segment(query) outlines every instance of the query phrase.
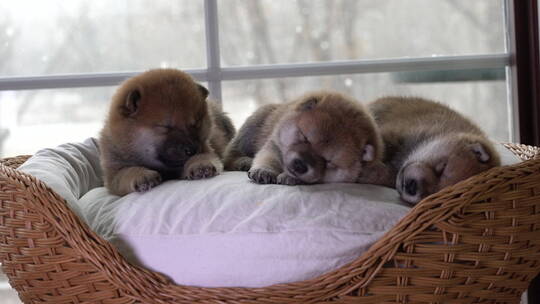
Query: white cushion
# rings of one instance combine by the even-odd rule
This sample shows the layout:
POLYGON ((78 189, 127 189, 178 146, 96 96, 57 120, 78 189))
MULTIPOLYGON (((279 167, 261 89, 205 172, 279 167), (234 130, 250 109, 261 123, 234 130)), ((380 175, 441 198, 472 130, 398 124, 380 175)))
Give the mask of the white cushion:
MULTIPOLYGON (((396 192, 391 189, 370 185, 346 184, 334 184, 303 186, 257 185, 249 181, 245 172, 226 172, 214 178, 197 181, 168 181, 144 194, 134 193, 121 197, 110 195, 102 185, 96 140, 90 139, 81 144, 66 144, 54 149, 41 150, 19 169, 41 179, 65 198, 70 206, 97 233, 117 246, 121 253, 129 260, 165 274, 179 284, 212 287, 238 286, 243 287, 257 287, 308 279, 339 267, 355 259, 408 212, 409 208, 401 203, 396 192)), ((519 159, 498 144, 505 164, 516 163, 519 159)))

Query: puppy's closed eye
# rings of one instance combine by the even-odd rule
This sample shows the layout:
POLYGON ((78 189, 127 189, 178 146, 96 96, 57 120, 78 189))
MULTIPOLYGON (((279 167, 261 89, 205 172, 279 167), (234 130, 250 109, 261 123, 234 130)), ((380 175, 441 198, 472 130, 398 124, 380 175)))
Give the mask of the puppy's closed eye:
POLYGON ((330 169, 334 169, 338 167, 336 164, 332 162, 332 160, 325 159, 326 164, 326 168, 330 169))
POLYGON ((309 140, 308 139, 303 132, 300 129, 298 130, 299 134, 300 142, 305 143, 309 143, 309 140))
POLYGON ((173 128, 172 126, 166 125, 156 125, 155 124, 154 129, 160 133, 164 133, 165 134, 170 132, 173 128))

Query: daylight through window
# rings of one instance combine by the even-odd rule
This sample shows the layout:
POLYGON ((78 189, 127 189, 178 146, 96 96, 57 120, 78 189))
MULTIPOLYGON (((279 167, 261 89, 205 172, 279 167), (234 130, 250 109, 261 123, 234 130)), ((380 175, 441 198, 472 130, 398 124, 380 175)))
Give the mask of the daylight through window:
POLYGON ((266 103, 284 102, 309 90, 334 89, 353 96, 364 103, 385 95, 423 96, 443 102, 478 122, 496 141, 517 141, 514 100, 509 84, 510 80, 506 2, 502 0, 411 0, 407 1, 377 0, 268 0, 246 1, 233 0, 165 1, 129 0, 17 1, 9 0, 0 3, 0 80, 0 155, 5 156, 33 153, 39 149, 71 141, 80 141, 99 132, 109 100, 117 84, 125 78, 150 68, 161 67, 180 68, 190 73, 210 89, 212 97, 222 105, 238 128, 255 108, 266 103))

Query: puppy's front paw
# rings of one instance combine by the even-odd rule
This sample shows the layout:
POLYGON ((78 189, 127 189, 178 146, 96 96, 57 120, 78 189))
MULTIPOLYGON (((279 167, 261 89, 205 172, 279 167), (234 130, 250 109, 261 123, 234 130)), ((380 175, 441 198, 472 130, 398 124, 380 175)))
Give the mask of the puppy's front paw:
POLYGON ((297 178, 289 175, 284 172, 277 176, 277 182, 278 184, 287 185, 296 185, 303 184, 303 182, 297 178))
POLYGON ((219 174, 219 170, 210 162, 195 162, 186 168, 184 175, 185 178, 189 180, 195 180, 213 177, 219 174))
POLYGON ((253 159, 254 158, 246 157, 241 157, 237 159, 236 159, 233 164, 233 170, 238 171, 249 171, 252 165, 253 159))
POLYGON ((153 188, 158 185, 162 182, 162 177, 157 171, 151 170, 146 169, 146 170, 140 172, 140 175, 136 176, 132 182, 132 187, 135 191, 140 192, 145 192, 153 188))
POLYGON ((268 169, 262 168, 258 168, 254 169, 250 169, 248 172, 248 177, 255 182, 261 184, 276 184, 277 180, 277 175, 275 172, 268 169))

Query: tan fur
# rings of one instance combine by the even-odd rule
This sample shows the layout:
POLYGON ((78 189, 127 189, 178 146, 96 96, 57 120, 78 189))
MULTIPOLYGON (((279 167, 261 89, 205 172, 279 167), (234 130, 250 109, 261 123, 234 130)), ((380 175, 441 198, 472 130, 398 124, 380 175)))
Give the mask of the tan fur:
POLYGON ((257 183, 302 184, 338 182, 353 182, 365 165, 382 157, 382 142, 373 119, 359 102, 338 93, 321 91, 308 94, 288 103, 267 105, 256 111, 246 122, 228 147, 225 158, 225 169, 249 171, 248 176, 257 183))
POLYGON ((208 91, 197 83, 186 73, 173 69, 154 69, 126 80, 117 90, 112 99, 109 112, 100 136, 101 163, 105 174, 105 185, 112 194, 122 195, 135 191, 146 191, 159 184, 163 179, 174 178, 193 179, 206 178, 219 174, 222 170, 222 164, 219 158, 223 153, 226 146, 234 134, 234 129, 229 119, 211 102, 206 101, 208 91))
POLYGON ((429 100, 418 98, 394 97, 386 97, 375 101, 368 106, 379 127, 385 143, 385 152, 384 163, 373 164, 370 170, 365 170, 359 178, 359 182, 366 183, 382 184, 396 188, 400 194, 402 199, 410 203, 416 203, 426 196, 478 173, 500 164, 499 158, 492 144, 478 126, 468 119, 444 105, 429 100))

